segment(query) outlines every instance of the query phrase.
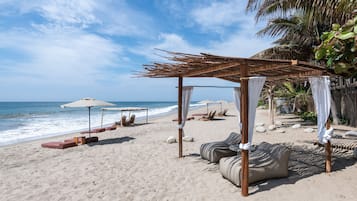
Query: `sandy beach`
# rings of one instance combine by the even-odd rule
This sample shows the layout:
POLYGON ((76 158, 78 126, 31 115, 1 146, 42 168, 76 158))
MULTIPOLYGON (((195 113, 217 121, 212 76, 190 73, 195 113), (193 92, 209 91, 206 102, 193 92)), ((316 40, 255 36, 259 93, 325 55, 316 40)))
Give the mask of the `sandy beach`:
MULTIPOLYGON (((308 142, 316 139, 316 133, 305 133, 304 129, 308 127, 316 128, 316 126, 306 126, 296 129, 289 127, 298 120, 292 115, 277 116, 277 120, 284 122, 286 133, 279 133, 275 131, 268 131, 264 133, 255 133, 253 141, 255 145, 263 141, 271 143, 284 143, 292 149, 289 164, 289 177, 265 181, 249 186, 249 197, 242 197, 240 189, 221 176, 217 164, 211 164, 207 161, 200 158, 199 149, 202 143, 225 139, 231 131, 238 131, 236 113, 232 103, 223 107, 228 108, 229 116, 221 117, 217 120, 209 121, 191 120, 186 123, 185 134, 194 137, 195 142, 184 142, 183 147, 184 158, 178 159, 178 143, 168 144, 164 141, 170 136, 177 136, 177 122, 172 121, 177 115, 172 115, 150 120, 149 124, 141 124, 130 127, 121 127, 116 130, 96 134, 99 138, 99 142, 61 150, 42 148, 41 143, 52 141, 61 141, 80 134, 74 134, 12 145, 0 148, 0 200, 119 200, 234 200, 308 200, 312 201, 323 200, 357 200, 357 160, 353 159, 351 151, 333 150, 333 173, 324 173, 324 150, 313 145, 308 142)), ((256 121, 264 123, 266 128, 268 124, 268 110, 258 109, 256 121)), ((189 113, 203 112, 204 108, 189 113)))

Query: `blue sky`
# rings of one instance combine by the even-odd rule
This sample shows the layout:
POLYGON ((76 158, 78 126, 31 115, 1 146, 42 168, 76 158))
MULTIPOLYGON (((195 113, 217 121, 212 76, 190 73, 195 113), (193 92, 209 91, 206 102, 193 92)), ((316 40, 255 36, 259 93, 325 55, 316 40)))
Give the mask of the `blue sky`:
MULTIPOLYGON (((177 97, 176 85, 177 79, 134 78, 133 72, 143 69, 141 65, 163 60, 155 55, 155 48, 190 53, 198 53, 202 52, 229 56, 248 57, 271 46, 272 38, 259 38, 254 34, 265 24, 256 24, 254 20, 254 13, 245 13, 246 0, 215 1, 201 0, 194 1, 190 0, 79 0, 0 0, 0 101, 70 101, 85 97, 93 97, 99 99, 115 101, 153 101, 162 100, 175 101, 177 97)), ((212 99, 232 99, 232 89, 196 89, 193 94, 193 100, 212 99)), ((236 84, 216 79, 202 79, 198 80, 186 79, 183 84, 232 86, 236 84)))

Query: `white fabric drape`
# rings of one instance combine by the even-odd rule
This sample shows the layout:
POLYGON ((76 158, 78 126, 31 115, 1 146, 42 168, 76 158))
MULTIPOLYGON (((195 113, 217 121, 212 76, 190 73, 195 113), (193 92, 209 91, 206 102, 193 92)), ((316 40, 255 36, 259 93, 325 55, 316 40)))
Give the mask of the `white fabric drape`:
POLYGON ((249 108, 248 115, 248 124, 249 122, 248 129, 248 141, 251 145, 252 141, 255 121, 256 111, 256 110, 258 103, 259 98, 266 79, 266 77, 252 77, 249 79, 248 86, 249 108))
POLYGON ((330 81, 329 77, 327 76, 322 76, 320 77, 311 77, 310 76, 309 81, 311 85, 312 93, 314 101, 317 114, 318 130, 318 136, 320 143, 326 144, 331 138, 332 136, 333 130, 332 126, 329 130, 326 130, 325 125, 330 113, 331 103, 330 81))
POLYGON ((256 109, 258 104, 259 97, 264 85, 266 77, 250 77, 248 81, 248 143, 244 144, 239 144, 239 148, 245 150, 250 150, 250 145, 252 144, 253 136, 253 130, 254 126, 256 109))
POLYGON ((235 87, 233 92, 235 93, 233 93, 234 97, 234 102, 237 110, 238 116, 237 114, 238 119, 238 123, 239 131, 241 131, 241 125, 242 127, 240 116, 240 96, 241 98, 240 93, 240 87, 235 87))
MULTIPOLYGON (((248 81, 248 102, 249 106, 248 107, 248 143, 239 145, 240 149, 247 150, 249 150, 252 142, 253 134, 253 130, 255 121, 256 109, 261 91, 264 85, 266 78, 267 77, 250 77, 248 81)), ((238 115, 239 117, 239 124, 241 127, 240 112, 240 99, 241 95, 240 93, 240 89, 235 88, 235 102, 237 109, 239 113, 238 115)))
MULTIPOLYGON (((193 87, 183 87, 182 90, 182 120, 180 125, 179 126, 180 129, 182 129, 184 128, 187 117, 188 112, 189 108, 191 95, 193 90, 193 87)), ((183 134, 184 136, 184 133, 183 134)))

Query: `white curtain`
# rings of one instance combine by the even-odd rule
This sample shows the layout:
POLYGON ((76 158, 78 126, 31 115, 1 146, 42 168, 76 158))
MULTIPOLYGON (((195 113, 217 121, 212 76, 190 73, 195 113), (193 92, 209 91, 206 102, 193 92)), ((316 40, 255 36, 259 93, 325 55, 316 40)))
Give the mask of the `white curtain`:
MULTIPOLYGON (((247 150, 249 150, 252 142, 254 125, 255 121, 256 109, 260 95, 262 89, 264 85, 266 78, 267 77, 250 77, 248 83, 248 102, 249 106, 248 111, 248 143, 239 145, 240 149, 247 150)), ((240 104, 238 107, 237 104, 240 100, 236 101, 241 97, 240 94, 240 89, 238 93, 235 87, 235 99, 237 109, 239 108, 240 111, 240 104)))
POLYGON ((248 129, 248 141, 250 145, 252 142, 253 134, 254 130, 255 118, 256 114, 256 110, 261 91, 264 85, 266 78, 267 77, 252 77, 249 79, 248 86, 249 108, 248 114, 248 124, 249 122, 248 129))
POLYGON ((320 143, 326 144, 324 143, 326 143, 330 140, 332 136, 333 129, 332 127, 328 130, 326 130, 325 125, 328 119, 330 113, 331 103, 330 81, 329 77, 327 76, 322 76, 320 77, 310 77, 309 80, 311 87, 314 101, 317 114, 318 128, 318 136, 320 143))
POLYGON ((240 87, 235 87, 233 93, 234 91, 234 102, 237 110, 238 116, 237 114, 238 119, 238 123, 239 131, 241 131, 241 125, 242 127, 240 116, 240 87))
MULTIPOLYGON (((188 113, 190 102, 191 95, 193 90, 193 87, 190 87, 186 86, 182 88, 182 120, 180 126, 179 124, 179 128, 183 129, 184 128, 188 113)), ((184 136, 184 131, 183 134, 184 136)))

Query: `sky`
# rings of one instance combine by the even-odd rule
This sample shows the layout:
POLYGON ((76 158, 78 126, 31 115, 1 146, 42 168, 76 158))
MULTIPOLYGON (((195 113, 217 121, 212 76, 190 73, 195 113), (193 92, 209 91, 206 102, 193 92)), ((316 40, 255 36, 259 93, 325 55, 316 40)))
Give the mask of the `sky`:
MULTIPOLYGON (((70 101, 88 97, 110 101, 177 101, 177 79, 151 78, 136 78, 135 72, 144 70, 142 64, 148 64, 154 62, 164 62, 163 58, 158 57, 156 48, 173 51, 198 54, 202 52, 227 56, 248 57, 271 46, 273 39, 257 37, 255 33, 264 26, 266 22, 256 23, 254 17, 254 13, 245 13, 247 0, 223 0, 219 1, 205 0, 62 0, 0 0, 0 101, 70 101)), ((232 100, 232 89, 196 88, 193 93, 193 100, 211 99, 216 100, 232 100)), ((184 79, 184 85, 202 85, 237 86, 237 84, 217 79, 184 79)))

